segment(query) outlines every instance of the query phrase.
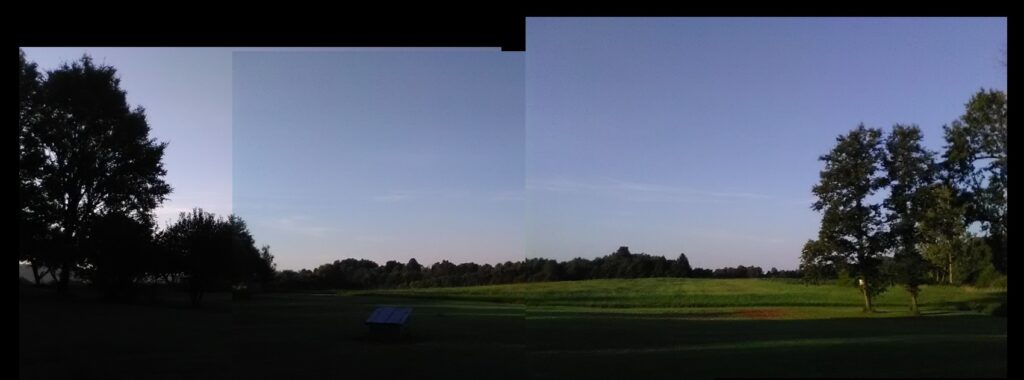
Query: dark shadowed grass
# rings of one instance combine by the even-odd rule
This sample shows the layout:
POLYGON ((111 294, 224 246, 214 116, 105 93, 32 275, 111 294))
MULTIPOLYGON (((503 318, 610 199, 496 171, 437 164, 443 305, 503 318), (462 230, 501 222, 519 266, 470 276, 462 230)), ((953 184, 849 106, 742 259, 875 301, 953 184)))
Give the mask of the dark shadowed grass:
POLYGON ((1006 318, 992 317, 964 305, 1000 297, 1005 303, 1005 292, 939 287, 927 289, 933 296, 921 317, 908 317, 898 298, 881 299, 880 313, 861 314, 855 290, 753 280, 668 281, 656 279, 553 283, 491 287, 348 293, 344 295, 266 294, 197 310, 181 305, 114 305, 85 300, 69 301, 31 295, 22 297, 19 330, 20 374, 22 378, 85 378, 408 379, 600 379, 604 378, 697 379, 720 377, 1005 377, 1007 373, 1006 318), (376 306, 397 305, 413 307, 406 335, 398 340, 373 339, 363 322, 376 306), (727 306, 674 307, 666 294, 682 289, 708 305, 727 306), (803 288, 805 299, 798 302, 776 291, 803 288), (514 292, 527 287, 529 304, 513 304, 514 292), (854 292, 852 304, 832 305, 830 299, 848 299, 838 292, 854 292), (486 302, 489 296, 504 302, 486 302))
POLYGON ((225 364, 230 361, 231 322, 229 294, 211 294, 206 296, 204 308, 192 308, 184 294, 170 293, 162 304, 120 304, 104 302, 99 296, 88 289, 73 289, 70 297, 57 296, 52 290, 23 286, 19 295, 19 378, 26 379, 147 379, 222 378, 230 374, 225 364))
POLYGON ((234 316, 236 378, 372 378, 376 379, 445 378, 480 378, 525 379, 527 375, 525 371, 525 314, 522 306, 490 303, 366 297, 350 297, 299 295, 271 295, 236 304, 234 316), (406 335, 397 341, 372 339, 364 322, 375 307, 383 305, 400 305, 413 307, 406 335))
POLYGON ((843 318, 812 320, 751 320, 611 318, 598 314, 581 313, 569 318, 550 319, 536 318, 529 312, 527 327, 530 338, 529 362, 537 378, 623 378, 635 373, 643 373, 645 378, 778 377, 1006 377, 1006 319, 978 315, 940 316, 913 318, 843 318))

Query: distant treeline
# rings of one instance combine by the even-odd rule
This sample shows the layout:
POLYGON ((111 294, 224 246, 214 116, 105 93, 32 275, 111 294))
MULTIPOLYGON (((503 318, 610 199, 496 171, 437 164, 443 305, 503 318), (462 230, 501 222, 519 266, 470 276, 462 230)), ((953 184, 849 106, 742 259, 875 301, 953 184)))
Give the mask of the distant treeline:
POLYGON ((277 273, 275 284, 279 290, 403 288, 443 287, 486 285, 532 282, 620 278, 673 277, 714 278, 802 278, 802 273, 796 270, 779 270, 775 268, 765 271, 759 266, 743 266, 714 269, 692 268, 685 254, 681 254, 674 260, 642 253, 632 254, 627 247, 620 247, 615 253, 589 260, 580 258, 560 262, 552 259, 533 258, 520 261, 500 263, 495 265, 470 263, 454 264, 446 260, 425 267, 413 259, 404 264, 396 261, 388 261, 382 266, 371 260, 349 258, 322 265, 312 270, 305 269, 298 271, 286 270, 277 273))

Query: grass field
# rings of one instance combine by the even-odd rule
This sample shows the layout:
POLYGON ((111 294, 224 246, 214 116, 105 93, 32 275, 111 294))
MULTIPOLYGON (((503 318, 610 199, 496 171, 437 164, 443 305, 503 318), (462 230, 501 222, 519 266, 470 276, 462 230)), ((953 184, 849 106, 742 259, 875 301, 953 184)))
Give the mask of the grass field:
POLYGON ((474 287, 341 292, 342 298, 389 297, 524 304, 526 312, 527 362, 532 378, 629 378, 641 373, 643 378, 784 377, 941 377, 1006 376, 1006 319, 987 315, 1006 300, 1005 290, 942 286, 925 287, 919 300, 923 316, 913 317, 908 310, 909 297, 900 287, 892 288, 877 299, 877 313, 864 314, 859 306, 862 300, 855 289, 830 285, 806 286, 797 281, 741 279, 729 280, 690 279, 620 279, 571 282, 555 282, 474 287))
POLYGON ((226 365, 231 359, 231 300, 228 294, 210 294, 205 297, 206 305, 200 309, 191 308, 184 294, 171 293, 159 303, 115 304, 102 302, 95 293, 87 289, 74 289, 71 298, 56 296, 51 290, 22 286, 19 293, 19 379, 156 379, 223 378, 230 374, 226 365))
MULTIPOLYGON (((81 307, 63 321, 108 330, 88 334, 126 340, 95 346, 89 355, 91 374, 112 374, 98 369, 108 362, 125 364, 138 372, 119 378, 164 378, 223 377, 225 369, 236 378, 447 378, 489 378, 542 379, 770 377, 1005 377, 1007 373, 1007 318, 986 315, 987 306, 1005 302, 1005 291, 930 286, 921 294, 923 317, 911 317, 906 311, 906 293, 897 288, 879 298, 879 313, 861 314, 855 289, 762 280, 637 279, 525 284, 481 287, 349 292, 334 295, 270 294, 231 304, 230 327, 210 321, 209 326, 185 331, 179 327, 201 322, 202 311, 175 309, 176 315, 154 315, 144 307, 103 311, 101 306, 81 307), (405 339, 396 342, 372 340, 362 321, 378 305, 406 305, 414 307, 405 339), (219 359, 229 363, 209 372, 199 372, 198 367, 219 359), (192 347, 187 342, 207 333, 218 337, 192 347), (149 321, 123 324, 129 318, 149 321), (168 359, 174 350, 184 358, 168 359), (145 341, 169 340, 146 346, 145 341), (229 332, 227 339, 213 332, 229 332)), ((43 365, 49 353, 42 343, 26 343, 26 338, 48 337, 42 328, 24 329, 50 314, 38 308, 27 317, 23 301, 21 316, 21 361, 37 371, 59 371, 43 365)), ((82 366, 86 359, 76 358, 71 361, 82 366)))

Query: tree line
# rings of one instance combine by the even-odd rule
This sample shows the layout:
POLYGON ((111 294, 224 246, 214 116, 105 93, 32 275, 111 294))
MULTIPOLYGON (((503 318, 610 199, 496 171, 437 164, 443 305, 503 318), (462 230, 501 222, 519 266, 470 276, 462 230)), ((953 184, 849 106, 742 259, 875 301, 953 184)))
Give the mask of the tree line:
POLYGON ((173 189, 163 179, 166 174, 162 161, 167 144, 149 137, 150 128, 143 107, 130 108, 115 69, 111 66, 96 65, 88 55, 44 74, 19 51, 19 262, 29 262, 37 285, 45 275, 52 277, 58 290, 66 294, 73 276, 100 287, 112 298, 129 297, 139 284, 157 282, 179 285, 188 290, 194 303, 199 303, 205 292, 224 289, 233 284, 270 281, 273 277, 273 258, 267 246, 258 249, 244 221, 235 215, 222 218, 195 208, 162 231, 156 229, 153 212, 173 189))
POLYGON ((864 311, 872 311, 872 299, 895 283, 902 285, 910 296, 910 308, 916 312, 921 285, 929 283, 1005 285, 1007 246, 1007 97, 1005 92, 982 89, 971 97, 962 116, 943 128, 945 144, 941 153, 928 150, 922 145, 923 134, 917 125, 895 125, 888 133, 861 125, 836 139, 836 145, 819 159, 826 164, 812 190, 817 199, 811 207, 823 214, 818 238, 807 242, 802 251, 800 270, 811 280, 848 276, 855 279, 864 299, 864 311))
POLYGON ((643 253, 632 253, 624 246, 610 254, 592 259, 579 258, 563 261, 541 258, 531 258, 520 261, 510 261, 493 265, 470 263, 455 264, 445 260, 426 267, 413 258, 404 264, 393 260, 380 265, 371 260, 350 258, 320 265, 313 269, 285 270, 278 273, 274 286, 279 290, 354 289, 447 287, 554 281, 570 281, 596 279, 666 277, 715 278, 801 278, 802 274, 795 270, 788 271, 772 268, 768 272, 757 266, 743 266, 714 269, 692 268, 686 255, 682 252, 675 260, 643 253))

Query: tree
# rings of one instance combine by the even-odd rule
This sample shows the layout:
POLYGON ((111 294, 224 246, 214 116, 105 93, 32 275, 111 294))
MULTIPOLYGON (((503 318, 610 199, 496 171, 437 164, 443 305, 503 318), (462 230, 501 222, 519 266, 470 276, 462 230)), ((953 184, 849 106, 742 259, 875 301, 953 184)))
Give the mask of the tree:
POLYGON ((152 267, 153 243, 153 224, 148 221, 140 221, 127 215, 116 213, 110 213, 98 216, 87 224, 87 229, 82 231, 85 236, 83 248, 86 264, 83 270, 83 277, 106 291, 108 297, 112 299, 126 299, 130 297, 136 283, 147 275, 152 267))
POLYGON ((819 238, 851 263, 851 268, 857 277, 864 300, 864 311, 872 311, 872 297, 884 291, 886 286, 879 279, 880 258, 885 252, 883 224, 880 205, 869 203, 869 198, 885 185, 884 178, 878 174, 883 153, 880 145, 882 133, 880 129, 866 128, 863 124, 846 134, 838 137, 836 146, 828 153, 818 158, 825 163, 825 168, 820 173, 820 182, 811 189, 817 198, 812 207, 823 214, 819 238))
POLYGON ((274 267, 272 262, 273 258, 269 251, 269 246, 264 246, 261 250, 256 247, 255 241, 244 220, 236 215, 230 215, 224 226, 227 231, 232 256, 231 267, 231 281, 235 284, 246 284, 253 281, 259 281, 265 284, 273 277, 274 267))
POLYGON ((922 246, 922 254, 925 259, 939 268, 945 273, 940 280, 946 280, 953 285, 959 277, 955 275, 958 262, 963 262, 968 250, 968 244, 971 239, 966 227, 966 205, 962 204, 956 200, 955 192, 949 184, 935 184, 927 189, 926 207, 923 211, 918 233, 920 242, 922 246))
POLYGON ((968 225, 978 222, 986 233, 993 252, 993 263, 1000 272, 1006 273, 1007 205, 1007 97, 1005 92, 993 90, 980 90, 967 102, 964 115, 949 126, 944 126, 946 145, 944 168, 947 181, 955 187, 957 203, 964 205, 968 225))
POLYGON ((179 219, 169 226, 161 235, 161 243, 174 259, 176 266, 174 270, 183 274, 188 283, 188 289, 193 304, 197 305, 201 302, 203 294, 208 291, 224 287, 230 279, 234 240, 230 223, 196 207, 189 213, 180 213, 179 219))
POLYGON ((620 246, 617 251, 613 253, 613 257, 622 258, 629 258, 632 256, 627 246, 620 246))
POLYGON ((267 289, 275 279, 277 274, 276 267, 276 263, 274 263, 274 255, 271 253, 269 245, 264 245, 260 247, 258 254, 254 259, 252 274, 252 279, 261 285, 263 289, 267 289))
POLYGON ((838 269, 845 268, 845 258, 836 254, 834 250, 823 240, 808 240, 803 247, 801 254, 801 262, 799 269, 803 274, 804 282, 813 283, 820 283, 830 279, 835 279, 839 272, 838 269))
POLYGON ((42 213, 41 186, 39 182, 45 157, 37 137, 31 133, 30 127, 38 123, 41 113, 39 109, 39 95, 42 78, 35 63, 27 61, 23 51, 19 49, 19 129, 18 133, 19 145, 19 245, 18 249, 19 261, 30 262, 35 282, 39 286, 42 277, 48 274, 56 276, 54 268, 58 266, 57 253, 61 251, 58 245, 57 232, 42 213), (40 275, 40 269, 45 271, 40 275))
POLYGON ((919 250, 919 226, 923 220, 926 207, 927 190, 934 180, 935 171, 934 154, 926 150, 921 144, 923 137, 919 128, 915 126, 895 125, 885 143, 885 155, 881 163, 886 173, 886 181, 890 191, 889 195, 883 202, 883 206, 887 210, 886 221, 888 225, 888 246, 892 247, 894 254, 892 273, 911 295, 911 310, 917 314, 917 299, 920 292, 920 286, 927 274, 927 265, 919 250))
POLYGON ((680 277, 690 277, 692 269, 688 260, 685 253, 680 253, 679 257, 673 264, 672 268, 673 276, 680 277))
POLYGON ((403 272, 403 277, 406 284, 409 284, 416 281, 420 281, 422 278, 423 267, 415 258, 411 258, 404 267, 403 272))
POLYGON ((149 138, 149 128, 143 108, 129 109, 114 67, 96 64, 86 55, 76 62, 65 64, 47 74, 34 97, 31 115, 20 115, 23 148, 20 165, 21 182, 31 184, 34 200, 23 199, 23 214, 39 220, 42 225, 54 228, 63 247, 53 259, 60 268, 59 289, 66 292, 72 270, 79 270, 85 259, 82 250, 82 232, 90 220, 101 214, 118 213, 140 220, 152 218, 152 210, 160 204, 172 188, 162 180, 166 173, 161 162, 166 145, 149 138))

